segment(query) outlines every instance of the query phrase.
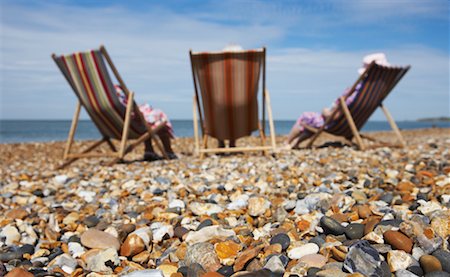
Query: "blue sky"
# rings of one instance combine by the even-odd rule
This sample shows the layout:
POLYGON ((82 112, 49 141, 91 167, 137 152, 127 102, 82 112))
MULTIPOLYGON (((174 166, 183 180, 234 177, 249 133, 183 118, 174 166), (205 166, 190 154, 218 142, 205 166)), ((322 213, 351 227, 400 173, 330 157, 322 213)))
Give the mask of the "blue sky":
MULTIPOLYGON (((0 119, 71 119, 77 100, 50 57, 51 53, 67 53, 95 48, 101 44, 105 45, 129 88, 135 91, 139 103, 145 102, 162 109, 173 119, 192 119, 192 105, 193 87, 188 54, 189 50, 219 50, 229 44, 241 44, 245 49, 267 46, 267 86, 271 94, 274 119, 295 119, 304 111, 319 111, 332 103, 337 96, 354 82, 363 56, 375 52, 385 52, 391 64, 402 65, 411 64, 412 68, 387 99, 385 103, 396 120, 412 120, 423 117, 450 116, 449 63, 449 0, 423 1, 419 0, 327 1, 80 1, 43 1, 1 0, 0 5, 0 119)), ((371 119, 384 120, 383 114, 378 110, 371 119)))

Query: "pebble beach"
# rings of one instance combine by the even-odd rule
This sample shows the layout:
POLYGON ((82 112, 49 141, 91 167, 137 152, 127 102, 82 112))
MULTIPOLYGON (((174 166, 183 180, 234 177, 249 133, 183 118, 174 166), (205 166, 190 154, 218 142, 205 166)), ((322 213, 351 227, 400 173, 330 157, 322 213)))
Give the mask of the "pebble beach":
MULTIPOLYGON (((216 156, 210 155, 201 160, 193 156, 193 138, 176 138, 173 144, 179 160, 142 162, 143 147, 129 154, 125 162, 106 167, 104 159, 82 159, 63 169, 54 169, 60 164, 65 142, 0 144, 0 276, 153 276, 157 277, 284 276, 402 276, 450 276, 450 128, 433 128, 401 131, 408 145, 404 148, 379 147, 363 151, 336 142, 337 138, 322 136, 315 149, 282 150, 266 155, 255 153, 216 156)), ((370 135, 389 141, 395 138, 390 132, 377 132, 370 135)), ((82 149, 86 142, 76 142, 73 150, 82 149)), ((257 142, 256 138, 243 139, 243 144, 257 142)), ((280 147, 285 138, 281 136, 276 138, 280 147)))

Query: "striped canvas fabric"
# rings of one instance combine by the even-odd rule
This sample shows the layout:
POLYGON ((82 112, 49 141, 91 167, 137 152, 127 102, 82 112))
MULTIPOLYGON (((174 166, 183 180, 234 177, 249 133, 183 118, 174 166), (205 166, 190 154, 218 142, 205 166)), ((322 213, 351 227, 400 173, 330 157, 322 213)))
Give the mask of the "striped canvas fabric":
POLYGON ((208 53, 205 52, 192 54, 191 60, 194 74, 194 80, 201 93, 201 101, 203 109, 205 133, 215 138, 223 140, 228 139, 232 140, 251 135, 252 132, 258 129, 258 102, 257 98, 258 86, 261 74, 261 70, 265 57, 265 52, 262 50, 251 50, 247 51, 208 53))
MULTIPOLYGON (((364 79, 362 88, 353 101, 348 107, 358 130, 362 128, 369 118, 409 69, 410 67, 390 67, 373 64, 366 73, 366 78, 364 79)), ((352 131, 342 111, 340 116, 332 122, 327 125, 325 129, 326 131, 335 135, 347 137, 345 138, 350 139, 353 137, 352 131)))
MULTIPOLYGON (((114 87, 100 49, 87 52, 80 52, 68 55, 64 55, 56 57, 55 61, 89 115, 103 136, 107 138, 117 139, 121 139, 124 124, 126 108, 119 100, 115 92, 114 87)), ((138 116, 134 115, 131 121, 131 127, 129 133, 129 139, 135 139, 147 131, 145 124, 138 116)), ((134 103, 134 112, 138 108, 134 103)))

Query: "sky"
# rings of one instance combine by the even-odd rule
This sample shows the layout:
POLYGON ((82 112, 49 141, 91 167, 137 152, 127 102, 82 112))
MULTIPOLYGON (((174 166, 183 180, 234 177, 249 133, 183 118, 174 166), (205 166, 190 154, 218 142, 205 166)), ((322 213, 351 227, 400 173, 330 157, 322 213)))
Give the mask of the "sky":
MULTIPOLYGON (((51 58, 51 53, 64 54, 98 48, 101 44, 105 45, 127 86, 135 92, 138 103, 147 103, 166 112, 170 119, 191 119, 194 89, 188 51, 218 51, 230 44, 239 44, 245 49, 267 47, 267 87, 270 93, 274 118, 280 120, 294 120, 304 111, 320 111, 331 104, 342 92, 356 81, 363 56, 376 52, 384 52, 391 64, 413 66, 384 102, 395 120, 413 120, 426 117, 450 116, 449 63, 449 0, 413 0, 261 1, 180 1, 116 1, 62 0, 50 1, 0 0, 0 119, 72 119, 77 99, 51 58)), ((370 120, 385 120, 383 113, 378 110, 370 120)), ((84 112, 81 118, 88 118, 84 112)))

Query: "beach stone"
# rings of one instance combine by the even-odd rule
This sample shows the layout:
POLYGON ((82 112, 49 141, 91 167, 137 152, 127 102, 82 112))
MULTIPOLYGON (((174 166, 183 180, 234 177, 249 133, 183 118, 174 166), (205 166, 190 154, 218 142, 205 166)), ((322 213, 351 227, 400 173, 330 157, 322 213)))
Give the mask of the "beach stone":
POLYGON ((186 276, 203 276, 207 271, 198 263, 194 263, 190 265, 189 264, 186 276))
POLYGON ((17 209, 13 209, 6 212, 5 215, 7 218, 14 219, 18 219, 22 220, 30 214, 23 208, 15 208, 17 209))
POLYGON ((202 243, 197 243, 188 247, 186 253, 184 261, 187 267, 189 267, 197 262, 206 272, 210 271, 214 271, 218 270, 221 266, 219 260, 212 244, 207 242, 200 242, 202 243))
POLYGON ((174 236, 180 239, 182 239, 185 234, 189 232, 189 230, 181 226, 178 226, 174 228, 174 236))
POLYGON ((0 233, 0 237, 4 237, 5 239, 4 243, 7 245, 13 245, 18 242, 19 242, 21 237, 19 232, 16 227, 15 227, 11 225, 8 225, 4 227, 0 233))
POLYGON ((412 256, 408 254, 401 250, 392 250, 388 252, 387 257, 387 261, 389 265, 389 267, 392 272, 396 272, 398 270, 402 269, 406 269, 413 264, 413 260, 412 256))
POLYGON ((316 236, 309 240, 310 243, 314 243, 318 245, 319 247, 323 247, 322 246, 325 242, 325 241, 322 237, 318 236, 316 236))
POLYGON ((288 235, 284 233, 279 233, 271 238, 270 243, 271 245, 276 244, 280 244, 282 248, 283 252, 284 251, 289 247, 291 241, 288 235))
POLYGON ((158 266, 157 269, 161 270, 164 276, 170 276, 175 273, 177 273, 178 267, 174 265, 170 264, 162 264, 158 266))
POLYGON ((419 261, 421 266, 425 273, 428 273, 436 271, 442 271, 442 266, 440 261, 435 256, 429 255, 425 255, 421 256, 419 261))
POLYGON ((389 230, 389 231, 384 232, 383 236, 386 242, 391 245, 394 249, 402 250, 408 253, 411 253, 413 245, 413 244, 412 240, 402 233, 401 232, 389 230))
POLYGON ((322 268, 326 263, 327 259, 326 257, 320 254, 307 254, 309 255, 305 255, 300 258, 299 261, 304 263, 308 265, 308 267, 322 268))
POLYGON ((365 193, 363 191, 359 190, 356 190, 352 192, 352 197, 357 203, 362 204, 366 203, 367 201, 367 197, 365 193))
POLYGON ((328 268, 330 269, 325 269, 320 271, 316 273, 316 276, 323 277, 347 277, 349 274, 346 273, 341 270, 342 269, 336 268, 328 268))
POLYGON ((111 248, 111 247, 117 250, 121 249, 120 248, 120 243, 117 238, 110 234, 103 231, 101 231, 94 229, 89 229, 81 235, 80 240, 83 246, 90 248, 95 248, 104 249, 111 248))
POLYGON ((197 231, 198 231, 205 227, 211 226, 213 225, 213 221, 211 219, 207 219, 203 221, 199 224, 199 225, 197 229, 197 231))
POLYGON ((372 213, 369 206, 367 205, 362 205, 358 206, 358 214, 360 218, 364 218, 364 219, 369 217, 372 213))
POLYGON ((313 277, 317 276, 317 273, 322 270, 319 268, 314 267, 310 267, 309 269, 308 267, 307 274, 306 276, 309 277, 313 277))
POLYGON ((223 208, 216 204, 210 203, 204 203, 194 202, 189 205, 190 210, 196 215, 198 216, 205 215, 210 215, 222 212, 223 210, 223 208))
POLYGON ((327 216, 323 216, 320 220, 320 225, 323 229, 325 234, 341 235, 345 233, 345 228, 337 221, 332 218, 327 216))
POLYGON ((431 254, 439 260, 442 266, 443 271, 450 273, 450 252, 442 249, 440 249, 435 251, 431 254))
POLYGON ((355 239, 359 239, 363 237, 364 235, 364 230, 365 226, 364 224, 356 223, 351 223, 345 227, 345 234, 347 237, 348 238, 352 240, 355 239))
POLYGON ((244 268, 244 267, 248 261, 249 261, 258 255, 262 248, 262 246, 258 246, 253 248, 247 249, 239 254, 237 258, 233 267, 233 269, 235 272, 239 271, 244 268))
POLYGON ((279 273, 281 274, 285 272, 285 270, 284 266, 282 262, 278 256, 274 255, 275 256, 272 256, 264 266, 264 267, 274 273, 279 273))
POLYGON ((413 273, 418 276, 423 276, 424 274, 423 270, 422 269, 419 265, 413 265, 409 267, 408 266, 407 270, 413 273))
POLYGON ((319 248, 316 244, 312 243, 307 243, 307 244, 293 248, 288 251, 288 257, 291 259, 299 259, 306 255, 313 254, 315 254, 319 252, 319 248))
POLYGON ((397 277, 419 277, 419 275, 414 274, 414 273, 404 269, 401 269, 397 271, 396 270, 395 275, 397 277))
POLYGON ((205 227, 198 231, 193 232, 193 231, 189 232, 186 237, 185 240, 188 244, 193 244, 201 242, 205 242, 213 239, 224 240, 229 237, 233 237, 237 235, 236 234, 233 230, 227 229, 222 228, 220 225, 213 225, 215 226, 211 226, 205 227))
POLYGON ((177 272, 182 274, 183 276, 187 276, 188 272, 188 267, 186 266, 180 266, 177 271, 177 272))
POLYGON ((87 217, 83 220, 83 225, 84 223, 87 227, 92 228, 90 227, 95 227, 100 221, 100 220, 97 216, 91 215, 87 217))
POLYGON ((450 277, 450 274, 446 272, 442 271, 436 271, 428 273, 427 273, 423 276, 428 277, 450 277))
POLYGON ((388 220, 383 220, 378 223, 375 227, 376 228, 378 226, 386 226, 399 227, 403 220, 399 219, 386 219, 388 220))
POLYGON ((107 249, 102 249, 97 252, 92 252, 94 253, 86 258, 86 265, 87 269, 92 271, 109 274, 113 273, 112 266, 116 266, 120 264, 119 257, 116 248, 105 248, 107 249))
POLYGON ((262 197, 250 197, 248 201, 248 214, 251 216, 256 217, 261 215, 265 213, 266 211, 270 206, 270 202, 266 199, 262 197))
POLYGON ((22 258, 22 254, 17 251, 10 251, 12 252, 8 252, 0 253, 0 261, 3 262, 9 262, 9 261, 22 258))
POLYGON ((145 250, 146 246, 144 242, 141 237, 133 233, 129 235, 128 236, 121 246, 120 251, 120 255, 122 256, 131 257, 135 255, 140 253, 145 250))
POLYGON ((223 277, 223 275, 219 273, 215 272, 209 272, 201 276, 204 277, 223 277))
MULTIPOLYGON (((146 269, 144 270, 136 270, 130 273, 123 275, 120 276, 122 277, 165 277, 161 271, 157 269, 146 269)), ((100 277, 105 275, 94 275, 96 276, 92 276, 93 277, 100 277)), ((90 276, 88 277, 92 277, 91 276, 92 273, 88 275, 90 276)))
POLYGON ((381 275, 382 273, 380 266, 381 266, 381 260, 377 251, 366 241, 362 240, 355 243, 349 247, 349 250, 345 258, 343 267, 351 273, 355 273, 358 272, 368 276, 375 275, 381 275))
POLYGON ((214 247, 216 252, 219 259, 227 259, 236 257, 241 247, 240 245, 230 240, 223 242, 216 243, 214 247))
POLYGON ((35 276, 31 273, 21 268, 15 267, 17 268, 13 268, 10 272, 5 275, 5 277, 31 277, 35 276))
POLYGON ((233 269, 233 266, 223 266, 216 271, 226 277, 232 276, 235 273, 233 269))

